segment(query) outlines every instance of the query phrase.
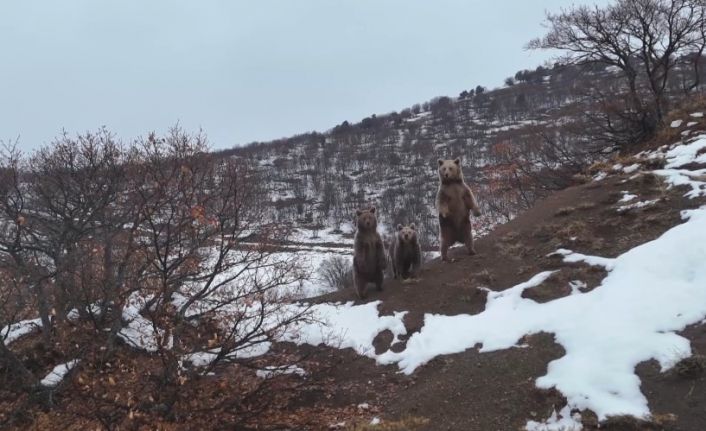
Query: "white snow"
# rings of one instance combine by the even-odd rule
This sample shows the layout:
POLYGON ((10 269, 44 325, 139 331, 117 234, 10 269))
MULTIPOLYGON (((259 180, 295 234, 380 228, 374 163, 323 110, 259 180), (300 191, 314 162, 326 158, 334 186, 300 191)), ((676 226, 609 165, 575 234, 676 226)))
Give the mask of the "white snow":
MULTIPOLYGON (((271 347, 272 342, 264 341, 258 342, 250 343, 227 354, 225 358, 231 359, 236 358, 244 359, 258 357, 267 353, 271 347)), ((193 367, 196 368, 204 367, 209 365, 216 360, 220 352, 220 348, 215 348, 210 350, 191 353, 182 356, 180 360, 181 366, 183 367, 184 362, 190 362, 193 367)))
POLYGON ((58 385, 64 378, 76 365, 80 361, 76 360, 71 361, 55 366, 52 371, 45 376, 41 381, 41 385, 48 387, 53 387, 58 385))
POLYGON ((704 150, 706 147, 706 135, 699 135, 690 143, 682 145, 677 145, 672 148, 665 154, 666 162, 665 169, 673 169, 678 168, 688 163, 694 162, 699 163, 706 163, 706 150, 701 155, 697 156, 697 152, 704 150))
MULTIPOLYGON (((358 354, 372 358, 377 358, 373 344, 374 339, 381 331, 390 330, 393 335, 393 344, 399 340, 399 336, 407 334, 403 319, 406 312, 398 312, 391 315, 380 315, 378 311, 380 300, 359 305, 355 305, 351 302, 344 304, 319 304, 308 307, 298 304, 293 304, 281 309, 276 315, 270 316, 268 321, 263 323, 263 328, 277 327, 278 322, 288 319, 288 317, 306 313, 304 320, 288 327, 275 337, 281 341, 286 341, 298 344, 308 344, 316 346, 322 344, 338 349, 353 348, 358 354)), ((263 355, 268 352, 271 346, 270 342, 262 341, 256 344, 247 345, 228 354, 228 358, 250 358, 263 355)), ((216 349, 192 353, 181 357, 182 362, 191 362, 194 367, 203 367, 212 363, 217 357, 220 351, 216 349)), ((248 323, 244 321, 242 330, 247 331, 248 323)))
POLYGON ((118 332, 118 336, 123 339, 126 343, 137 349, 144 350, 148 352, 156 352, 161 347, 167 349, 171 349, 173 341, 171 335, 165 340, 161 340, 164 336, 163 331, 155 327, 153 323, 141 315, 141 310, 145 307, 146 299, 140 296, 138 292, 134 292, 129 298, 123 310, 123 318, 128 324, 118 332))
POLYGON ((287 239, 292 242, 307 243, 323 243, 344 244, 349 245, 353 243, 353 238, 345 238, 341 235, 349 231, 340 229, 340 233, 334 233, 335 229, 326 229, 316 230, 310 229, 298 228, 293 230, 287 239))
POLYGON ((680 127, 683 122, 683 120, 679 119, 671 122, 670 127, 675 128, 680 127))
POLYGON ((623 205, 617 208, 617 211, 620 213, 635 209, 638 209, 654 205, 655 204, 660 200, 658 199, 655 199, 651 200, 639 201, 631 204, 625 205, 623 205))
POLYGON ((695 121, 692 121, 687 123, 687 127, 691 127, 696 125, 699 124, 699 123, 695 121))
POLYGON ((571 295, 541 304, 521 296, 524 290, 542 284, 553 272, 542 272, 526 282, 501 292, 489 292, 485 311, 479 314, 449 316, 426 314, 423 329, 408 340, 406 349, 399 353, 387 352, 378 359, 383 363, 397 363, 403 372, 410 374, 418 367, 439 355, 460 352, 480 344, 480 352, 511 348, 525 335, 541 332, 552 333, 565 350, 565 355, 549 364, 547 374, 537 380, 537 386, 546 389, 554 387, 567 397, 569 409, 592 409, 601 421, 609 416, 626 414, 641 418, 647 418, 650 413, 645 396, 640 392, 640 381, 634 370, 637 364, 655 358, 665 371, 691 353, 689 341, 676 333, 689 325, 702 322, 706 315, 706 223, 706 208, 683 212, 688 221, 671 229, 657 239, 634 248, 614 259, 609 259, 573 253, 567 250, 558 251, 567 262, 582 262, 601 265, 611 272, 595 290, 577 295, 571 295))
POLYGON ((373 344, 374 339, 381 331, 390 330, 393 336, 392 344, 398 341, 400 335, 406 335, 406 329, 402 319, 407 312, 397 312, 392 315, 379 316, 378 307, 381 301, 375 301, 356 306, 351 302, 339 305, 335 304, 319 304, 312 307, 315 322, 302 324, 285 334, 284 339, 299 344, 317 345, 322 344, 337 348, 353 348, 358 354, 372 358, 377 358, 373 344))
POLYGON ((623 195, 621 199, 617 202, 627 202, 637 198, 637 195, 633 194, 631 194, 627 191, 622 191, 623 195))
MULTIPOLYGON (((90 314, 95 316, 99 316, 102 312, 102 308, 99 304, 95 303, 89 305, 85 307, 86 312, 90 314)), ((67 313, 67 319, 74 321, 79 320, 80 316, 79 310, 74 308, 67 313)))
POLYGON ((573 295, 583 293, 580 291, 588 286, 585 282, 578 280, 573 280, 569 282, 569 285, 571 289, 571 294, 573 295))
POLYGON ((528 421, 525 427, 525 431, 579 431, 583 429, 581 421, 581 416, 578 412, 571 415, 571 408, 567 405, 557 414, 556 410, 553 411, 551 415, 547 420, 542 422, 528 421))
POLYGON ((257 376, 264 379, 270 378, 281 375, 289 375, 294 374, 298 376, 303 377, 307 375, 307 372, 303 368, 293 365, 288 366, 283 366, 279 367, 275 366, 270 367, 266 367, 263 369, 255 371, 257 376))
POLYGON ((706 169, 703 169, 691 171, 682 169, 663 169, 653 171, 653 173, 660 176, 671 186, 687 186, 691 188, 685 195, 686 197, 693 198, 701 196, 706 196, 706 169))
POLYGON ((600 172, 593 177, 593 181, 600 181, 606 178, 607 177, 607 173, 605 172, 600 172))
POLYGON ((35 319, 23 320, 7 326, 0 330, 0 338, 4 339, 5 344, 10 344, 23 336, 31 333, 41 328, 42 324, 40 317, 35 319))
POLYGON ((380 418, 376 417, 373 417, 370 422, 370 425, 376 426, 374 425, 379 425, 381 422, 380 418))
POLYGON ((578 253, 576 253, 566 249, 558 249, 557 251, 548 255, 549 256, 556 255, 560 255, 564 257, 564 262, 571 263, 578 263, 582 262, 592 266, 603 266, 606 270, 610 270, 614 267, 615 259, 606 258, 594 256, 590 256, 578 253))
POLYGON ((690 116, 695 118, 699 118, 703 117, 703 113, 701 112, 694 112, 696 113, 691 113, 690 116))
POLYGON ((628 174, 632 173, 636 171, 640 168, 640 164, 636 164, 638 163, 623 167, 623 169, 622 169, 624 173, 628 174))

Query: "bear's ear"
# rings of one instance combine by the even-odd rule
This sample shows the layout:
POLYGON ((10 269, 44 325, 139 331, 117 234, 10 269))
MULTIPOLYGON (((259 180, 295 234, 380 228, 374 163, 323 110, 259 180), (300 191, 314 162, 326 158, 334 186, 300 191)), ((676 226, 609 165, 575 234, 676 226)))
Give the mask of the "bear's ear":
POLYGON ((398 224, 397 227, 398 231, 401 231, 403 229, 403 225, 402 224, 398 224))
POLYGON ((369 212, 373 214, 374 214, 376 210, 375 206, 371 206, 369 212))
POLYGON ((454 162, 456 165, 460 165, 461 160, 460 158, 456 158, 455 160, 454 158, 454 162))
POLYGON ((416 226, 415 223, 410 224, 409 226, 412 230, 416 230, 416 226))
POLYGON ((444 162, 444 160, 442 159, 438 159, 438 165, 441 166, 444 162))
POLYGON ((357 210, 356 211, 356 216, 360 216, 362 213, 363 212, 359 209, 357 210))

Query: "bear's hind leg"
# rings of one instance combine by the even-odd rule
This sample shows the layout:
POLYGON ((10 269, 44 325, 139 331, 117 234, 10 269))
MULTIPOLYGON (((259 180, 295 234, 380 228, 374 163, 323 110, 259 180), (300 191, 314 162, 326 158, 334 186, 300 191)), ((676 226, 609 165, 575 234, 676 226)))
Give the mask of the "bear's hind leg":
POLYGON ((365 279, 359 275, 354 273, 354 283, 358 297, 361 299, 365 299, 366 297, 366 285, 367 283, 365 279))
POLYGON ((469 222, 464 228, 463 237, 464 235, 463 241, 467 249, 469 255, 476 255, 477 253, 474 247, 474 243, 473 238, 471 225, 469 222))
POLYGON ((442 234, 440 238, 440 252, 442 260, 442 261, 449 262, 448 254, 448 250, 450 247, 452 242, 448 239, 442 234))

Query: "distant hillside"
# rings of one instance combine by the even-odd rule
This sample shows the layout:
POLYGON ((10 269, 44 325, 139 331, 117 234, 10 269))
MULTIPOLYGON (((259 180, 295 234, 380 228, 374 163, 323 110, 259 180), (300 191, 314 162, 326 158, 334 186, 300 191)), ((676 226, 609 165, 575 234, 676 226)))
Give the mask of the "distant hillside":
POLYGON ((381 211, 381 221, 386 226, 415 221, 421 228, 421 234, 427 246, 436 242, 436 217, 433 211, 434 195, 437 187, 436 162, 438 158, 462 157, 466 179, 477 192, 485 214, 474 222, 481 233, 499 222, 505 222, 532 205, 536 199, 570 184, 572 175, 581 171, 588 163, 615 148, 586 141, 587 130, 595 130, 594 137, 599 135, 589 111, 593 108, 585 95, 597 87, 607 91, 618 81, 614 70, 599 65, 581 67, 557 65, 551 68, 540 67, 532 71, 520 71, 501 88, 488 90, 480 86, 460 93, 458 97, 439 97, 397 112, 367 117, 358 123, 344 122, 323 133, 312 132, 270 142, 257 142, 244 147, 220 152, 223 156, 247 157, 260 172, 269 192, 264 198, 272 210, 264 218, 274 222, 292 222, 302 226, 335 230, 351 220, 356 208, 375 204, 381 211))

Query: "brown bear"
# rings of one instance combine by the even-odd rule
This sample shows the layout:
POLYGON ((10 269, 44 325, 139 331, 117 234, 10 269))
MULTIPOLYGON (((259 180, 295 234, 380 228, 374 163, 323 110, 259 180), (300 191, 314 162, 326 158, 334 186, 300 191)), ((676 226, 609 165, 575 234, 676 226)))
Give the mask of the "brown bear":
POLYGON ((450 246, 457 242, 465 244, 469 254, 475 254, 470 219, 471 210, 474 216, 480 216, 480 210, 474 195, 469 187, 465 182, 461 167, 461 161, 459 157, 454 160, 438 160, 438 170, 440 183, 436 198, 436 206, 439 217, 440 239, 440 251, 442 260, 448 261, 448 250, 450 246))
POLYGON ((405 226, 399 224, 397 227, 397 232, 392 241, 389 252, 394 279, 400 278, 404 279, 411 278, 417 278, 421 265, 422 258, 421 249, 417 236, 415 223, 405 226))
POLYGON ((382 239, 377 231, 377 227, 376 210, 374 206, 367 210, 357 210, 356 214, 357 230, 354 241, 353 276, 354 284, 356 288, 358 296, 362 299, 366 297, 366 287, 368 283, 374 283, 378 291, 382 291, 383 275, 387 265, 385 251, 382 239))

